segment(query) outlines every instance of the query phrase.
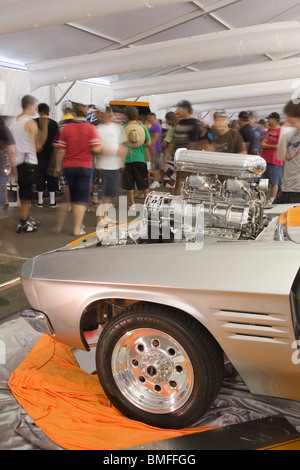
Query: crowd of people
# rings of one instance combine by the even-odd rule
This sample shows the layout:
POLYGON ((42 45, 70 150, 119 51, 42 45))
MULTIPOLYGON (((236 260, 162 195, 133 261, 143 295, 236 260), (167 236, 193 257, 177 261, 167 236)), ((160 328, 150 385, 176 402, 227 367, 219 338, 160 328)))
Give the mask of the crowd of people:
POLYGON ((176 111, 167 113, 163 124, 153 112, 140 116, 137 106, 128 106, 120 113, 113 112, 110 106, 95 106, 93 111, 95 119, 92 123, 87 121, 87 109, 83 104, 64 103, 62 119, 58 123, 49 117, 49 106, 45 103, 39 103, 31 94, 22 98, 22 112, 7 125, 0 118, 0 206, 4 211, 8 205, 7 194, 7 179, 8 167, 18 184, 20 211, 17 232, 22 233, 38 231, 38 222, 30 216, 30 208, 35 200, 36 207, 43 208, 45 191, 49 193, 51 208, 57 208, 55 233, 61 232, 67 212, 73 212, 73 235, 77 237, 84 234, 84 216, 89 203, 98 207, 96 223, 103 227, 117 222, 109 218, 109 206, 118 195, 120 187, 127 192, 130 208, 135 209, 135 199, 141 192, 144 199, 150 190, 164 188, 174 195, 180 195, 183 182, 188 174, 184 172, 177 172, 174 163, 175 151, 180 148, 237 154, 261 155, 266 160, 266 171, 262 177, 270 181, 270 202, 275 203, 300 203, 300 103, 289 101, 284 108, 285 119, 283 123, 278 112, 273 112, 264 120, 256 121, 252 113, 245 111, 240 112, 237 120, 231 121, 225 110, 214 111, 212 125, 194 118, 191 104, 184 100, 178 103, 176 111), (59 190, 62 197, 59 205, 55 199, 59 190))

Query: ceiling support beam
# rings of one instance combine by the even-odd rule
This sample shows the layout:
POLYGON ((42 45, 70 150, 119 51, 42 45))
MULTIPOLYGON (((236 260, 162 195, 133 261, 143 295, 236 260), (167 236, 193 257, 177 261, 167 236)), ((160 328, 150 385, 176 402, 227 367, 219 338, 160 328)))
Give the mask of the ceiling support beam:
POLYGON ((232 67, 227 67, 202 71, 197 71, 173 74, 172 77, 166 75, 153 77, 130 80, 115 81, 111 82, 111 86, 114 92, 115 99, 125 99, 137 95, 143 95, 160 94, 191 91, 217 87, 239 85, 288 79, 299 79, 300 75, 300 58, 273 62, 267 61, 260 64, 254 64, 232 67))
MULTIPOLYGON (((266 99, 268 97, 279 95, 285 95, 290 97, 290 100, 297 92, 297 85, 294 80, 284 80, 277 82, 268 82, 243 85, 214 88, 210 88, 203 90, 198 90, 181 93, 172 93, 156 96, 159 109, 163 109, 172 107, 176 107, 177 103, 182 100, 187 100, 192 104, 228 101, 233 100, 251 98, 255 99, 258 98, 266 99)), ((298 84, 298 91, 299 89, 299 82, 298 84)))
POLYGON ((264 54, 265 53, 284 53, 295 52, 296 45, 300 42, 300 23, 296 21, 263 25, 190 37, 119 50, 43 62, 36 64, 27 64, 33 90, 47 84, 67 82, 77 80, 123 73, 171 67, 186 64, 230 58, 264 54))

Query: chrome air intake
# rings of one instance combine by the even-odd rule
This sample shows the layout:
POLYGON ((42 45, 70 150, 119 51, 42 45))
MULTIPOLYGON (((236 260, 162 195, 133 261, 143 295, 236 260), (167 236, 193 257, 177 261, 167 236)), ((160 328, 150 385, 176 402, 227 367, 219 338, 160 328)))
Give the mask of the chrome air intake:
POLYGON ((177 149, 174 159, 176 170, 193 173, 199 173, 203 175, 216 175, 234 177, 238 177, 242 179, 252 179, 256 177, 261 177, 266 169, 266 163, 264 159, 259 156, 236 154, 219 153, 215 152, 195 151, 184 149, 177 149))
POLYGON ((185 149, 178 149, 175 154, 175 166, 178 171, 187 172, 187 177, 182 186, 180 196, 173 196, 167 193, 150 192, 145 201, 144 220, 148 220, 148 224, 155 221, 163 226, 168 218, 172 227, 178 226, 181 214, 188 215, 183 219, 183 224, 188 219, 192 234, 196 235, 200 226, 206 235, 226 239, 254 239, 260 234, 264 227, 263 209, 266 201, 265 192, 268 188, 268 180, 259 180, 266 168, 265 160, 258 156, 230 154, 200 151, 192 151, 185 149), (200 206, 203 217, 203 223, 196 220, 200 212, 196 208, 200 206))

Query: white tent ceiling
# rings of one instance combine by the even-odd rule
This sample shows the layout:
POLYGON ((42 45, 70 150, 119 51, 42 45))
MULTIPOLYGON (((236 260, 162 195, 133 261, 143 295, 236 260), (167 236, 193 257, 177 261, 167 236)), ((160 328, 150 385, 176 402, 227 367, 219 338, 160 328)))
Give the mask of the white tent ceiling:
POLYGON ((43 85, 89 79, 95 83, 111 85, 117 99, 144 99, 154 94, 158 109, 176 107, 177 98, 192 97, 192 102, 204 111, 226 105, 230 109, 243 108, 243 87, 245 106, 251 98, 254 108, 261 109, 283 106, 278 97, 287 98, 299 84, 296 79, 300 77, 300 2, 295 0, 207 0, 189 2, 178 0, 83 0, 0 0, 1 9, 0 26, 0 65, 9 65, 29 71, 33 89, 43 85), (211 94, 204 98, 206 88, 211 94), (234 42, 229 46, 230 37, 234 42))

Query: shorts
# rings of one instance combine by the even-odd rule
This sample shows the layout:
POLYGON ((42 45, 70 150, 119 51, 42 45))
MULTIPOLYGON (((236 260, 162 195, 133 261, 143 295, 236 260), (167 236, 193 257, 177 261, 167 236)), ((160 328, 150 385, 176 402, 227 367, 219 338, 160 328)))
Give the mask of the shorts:
POLYGON ((273 200, 273 204, 293 204, 300 203, 300 192, 280 192, 276 197, 274 201, 273 200))
POLYGON ((266 171, 262 175, 261 179, 268 179, 271 186, 275 186, 279 185, 280 181, 281 173, 283 166, 271 164, 267 163, 267 167, 266 171))
POLYGON ((151 169, 152 171, 156 171, 161 169, 160 166, 160 160, 161 152, 153 150, 150 151, 151 163, 151 169))
POLYGON ((126 163, 123 171, 122 178, 122 188, 126 190, 134 190, 136 185, 139 190, 144 190, 149 188, 147 163, 143 162, 133 162, 131 163, 126 163))
POLYGON ((17 166, 18 176, 19 196, 20 200, 32 201, 34 198, 36 190, 36 178, 38 165, 23 163, 17 166))
POLYGON ((38 165, 37 172, 37 178, 36 187, 37 191, 42 192, 44 191, 46 186, 45 184, 47 181, 47 188, 49 192, 56 192, 58 189, 58 178, 56 177, 51 176, 48 174, 49 164, 50 164, 49 160, 40 160, 38 165))
POLYGON ((0 207, 4 205, 4 196, 7 180, 7 176, 0 176, 0 207))
POLYGON ((75 203, 88 204, 89 202, 90 189, 90 185, 92 174, 92 168, 78 167, 71 168, 67 167, 68 168, 64 168, 64 175, 67 180, 69 188, 71 202, 75 203))
POLYGON ((112 198, 117 197, 118 193, 119 184, 120 176, 120 169, 116 169, 118 170, 100 170, 99 179, 99 198, 107 198, 105 197, 112 198))
POLYGON ((163 183, 165 188, 175 188, 176 182, 177 173, 175 169, 174 162, 172 161, 167 161, 166 160, 165 165, 164 181, 163 183))

